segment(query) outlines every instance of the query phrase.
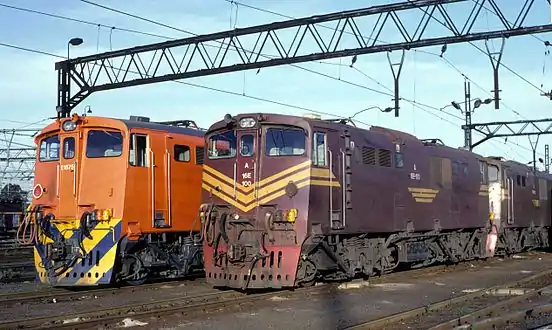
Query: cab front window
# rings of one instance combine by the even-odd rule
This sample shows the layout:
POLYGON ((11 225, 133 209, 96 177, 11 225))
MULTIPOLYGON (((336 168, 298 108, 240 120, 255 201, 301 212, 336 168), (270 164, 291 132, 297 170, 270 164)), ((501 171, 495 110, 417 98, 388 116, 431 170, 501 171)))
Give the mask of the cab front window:
POLYGON ((298 128, 278 127, 279 128, 271 127, 266 130, 265 143, 265 151, 268 156, 297 156, 305 154, 306 144, 306 135, 304 130, 298 128))
POLYGON ((231 158, 236 156, 237 142, 236 135, 234 131, 225 131, 225 132, 212 135, 208 141, 208 158, 212 159, 231 158))
POLYGON ((86 156, 89 158, 112 157, 117 157, 122 154, 123 140, 122 133, 120 132, 101 130, 90 130, 87 137, 86 156))
POLYGON ((58 135, 54 135, 46 138, 41 141, 40 145, 39 160, 42 161, 54 161, 59 160, 60 144, 60 140, 58 135))

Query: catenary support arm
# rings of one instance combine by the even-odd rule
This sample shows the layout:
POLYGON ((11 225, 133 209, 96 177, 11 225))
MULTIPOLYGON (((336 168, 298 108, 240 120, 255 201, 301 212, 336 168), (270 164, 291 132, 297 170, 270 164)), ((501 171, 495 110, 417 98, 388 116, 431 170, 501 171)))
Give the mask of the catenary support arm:
MULTIPOLYGON (((403 2, 284 21, 186 38, 82 57, 56 63, 58 74, 58 117, 68 117, 72 109, 93 92, 181 79, 318 60, 373 53, 497 38, 504 38, 552 31, 552 24, 523 27, 525 20, 535 0, 523 0, 525 4, 513 19, 508 20, 496 0, 477 1, 461 0, 411 0, 403 2), (480 32, 474 32, 474 23, 487 9, 493 12, 489 14, 500 18, 502 26, 499 30, 480 32), (421 17, 415 29, 409 32, 398 15, 407 11, 415 11, 421 17), (454 19, 448 14, 455 11, 457 3, 469 3, 471 12, 467 19, 454 19), (391 28, 397 30, 398 40, 385 44, 377 43, 382 31, 391 28), (436 37, 424 36, 430 24, 443 24, 447 31, 436 37), (336 29, 323 30, 320 23, 332 23, 336 29), (372 23, 360 24, 363 18, 370 18, 372 23), (274 55, 267 55, 268 48, 274 50, 274 55), (76 87, 76 92, 71 92, 72 87, 76 87)), ((501 5, 506 6, 510 1, 501 1, 501 5)))
POLYGON ((552 118, 548 118, 544 119, 510 121, 482 123, 478 123, 467 125, 463 125, 461 129, 467 129, 474 130, 484 135, 485 137, 471 145, 470 150, 471 150, 482 143, 490 139, 500 137, 530 136, 552 134, 552 118))

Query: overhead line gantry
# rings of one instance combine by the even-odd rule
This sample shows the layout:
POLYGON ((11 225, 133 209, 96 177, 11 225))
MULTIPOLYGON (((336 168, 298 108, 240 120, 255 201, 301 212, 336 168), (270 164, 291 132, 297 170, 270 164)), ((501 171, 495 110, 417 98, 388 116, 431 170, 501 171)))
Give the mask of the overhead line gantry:
MULTIPOLYGON (((438 45, 451 44, 548 32, 552 31, 552 24, 524 26, 525 21, 536 0, 527 0, 513 19, 508 20, 500 5, 506 6, 509 1, 488 0, 474 1, 469 17, 461 21, 453 19, 449 13, 455 10, 444 5, 472 2, 469 0, 413 0, 403 2, 290 20, 179 39, 71 59, 56 63, 58 74, 58 97, 57 106, 58 118, 67 117, 74 108, 93 92, 217 74, 357 55, 401 50, 438 45), (487 9, 497 16, 503 26, 498 31, 473 32, 474 23, 487 9), (421 11, 422 16, 414 31, 408 31, 397 13, 414 10, 421 11), (395 27, 401 37, 400 41, 385 44, 377 43, 383 30, 389 26, 395 27), (449 31, 438 37, 425 37, 430 20, 437 20, 440 16, 441 24, 449 31), (358 19, 370 16, 376 18, 371 27, 359 28, 358 19), (326 37, 321 32, 321 23, 335 23, 335 30, 326 37), (249 49, 243 46, 245 37, 255 37, 256 42, 249 49), (276 48, 278 55, 268 56, 262 53, 269 47, 276 48), (345 45, 344 35, 352 35, 355 45, 345 45), (318 48, 309 52, 304 46, 312 41, 318 48), (283 42, 285 32, 292 30, 288 42, 283 42), (77 91, 71 93, 71 81, 76 85, 77 91), (217 42, 218 46, 213 47, 209 42, 217 42), (229 51, 238 55, 229 57, 229 51), (115 66, 114 60, 119 60, 120 64, 115 66), (175 55, 179 51, 183 53, 179 56, 175 55)), ((399 115, 398 75, 395 75, 395 117, 399 115)))

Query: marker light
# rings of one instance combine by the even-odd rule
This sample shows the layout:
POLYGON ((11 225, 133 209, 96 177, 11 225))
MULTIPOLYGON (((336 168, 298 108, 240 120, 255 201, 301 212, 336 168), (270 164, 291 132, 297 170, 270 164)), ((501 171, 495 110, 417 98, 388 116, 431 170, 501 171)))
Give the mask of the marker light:
POLYGON ((62 125, 62 129, 65 131, 72 131, 76 129, 77 125, 74 121, 73 121, 67 120, 69 121, 65 121, 62 125))
POLYGON ((254 118, 242 118, 239 122, 240 127, 243 128, 249 128, 254 127, 256 123, 254 118))

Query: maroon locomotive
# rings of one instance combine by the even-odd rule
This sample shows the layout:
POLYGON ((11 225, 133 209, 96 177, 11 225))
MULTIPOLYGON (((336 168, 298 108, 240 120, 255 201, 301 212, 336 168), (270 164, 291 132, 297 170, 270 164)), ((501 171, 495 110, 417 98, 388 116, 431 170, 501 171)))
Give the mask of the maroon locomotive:
POLYGON ((200 211, 204 235, 204 261, 207 280, 214 285, 238 288, 278 288, 310 285, 318 280, 344 280, 387 273, 404 264, 414 267, 422 267, 438 262, 456 262, 548 246, 548 231, 550 220, 548 177, 542 174, 537 181, 527 166, 494 158, 488 159, 466 150, 447 147, 438 140, 421 140, 410 134, 374 126, 368 130, 349 125, 346 121, 272 114, 241 114, 233 117, 227 114, 224 119, 212 125, 206 134, 207 154, 204 161, 203 184, 203 204, 200 211))

